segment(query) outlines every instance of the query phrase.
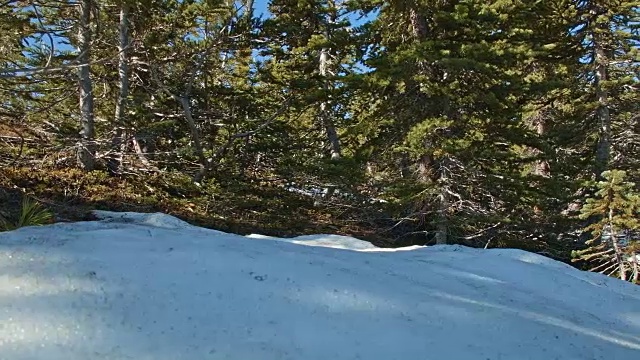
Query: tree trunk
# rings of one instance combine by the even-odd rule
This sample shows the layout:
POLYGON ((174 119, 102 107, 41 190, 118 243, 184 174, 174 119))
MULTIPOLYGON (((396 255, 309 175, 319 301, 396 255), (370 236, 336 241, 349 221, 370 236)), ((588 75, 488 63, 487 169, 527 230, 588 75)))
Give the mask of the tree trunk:
MULTIPOLYGON (((337 160, 341 158, 341 148, 339 139, 332 116, 330 108, 331 106, 329 99, 325 99, 320 105, 320 114, 324 127, 325 127, 327 139, 329 143, 330 155, 332 160, 337 160)), ((323 88, 326 96, 331 88, 327 77, 332 71, 330 69, 331 64, 329 48, 322 48, 319 57, 319 72, 323 80, 323 88)), ((330 15, 329 23, 332 24, 336 21, 336 17, 335 13, 330 15)), ((329 30, 325 29, 325 37, 328 41, 330 37, 329 30)))
POLYGON ((123 156, 123 149, 127 147, 123 146, 124 141, 123 137, 125 130, 125 116, 127 103, 127 99, 129 94, 129 68, 127 52, 129 45, 129 26, 128 22, 129 6, 125 1, 121 6, 119 27, 118 62, 119 91, 116 103, 114 120, 115 130, 111 143, 112 156, 108 159, 108 169, 111 174, 119 174, 123 156))
POLYGON ((608 216, 610 233, 610 238, 612 242, 612 246, 614 250, 614 255, 616 259, 619 270, 619 278, 624 281, 627 280, 624 262, 624 255, 621 248, 618 243, 617 233, 615 230, 613 222, 613 209, 614 208, 610 207, 608 212, 608 216))
MULTIPOLYGON (((546 108, 542 108, 532 117, 532 122, 536 129, 536 133, 540 139, 546 134, 546 127, 548 120, 548 111, 546 108)), ((541 177, 548 178, 551 176, 549 162, 542 159, 536 161, 534 167, 533 174, 541 177)), ((544 214, 543 208, 536 204, 533 208, 533 212, 535 216, 540 216, 544 214)), ((542 151, 536 148, 531 148, 532 155, 538 155, 542 153, 542 151)), ((543 185, 536 180, 532 184, 533 187, 539 187, 543 185)))
POLYGON ((189 98, 172 94, 175 100, 180 103, 181 107, 182 107, 184 116, 190 130, 192 143, 200 166, 198 171, 194 177, 194 182, 201 182, 209 171, 208 166, 209 163, 206 158, 204 153, 204 149, 201 142, 199 132, 192 114, 189 98))
POLYGON ((612 136, 611 131, 611 123, 608 94, 604 84, 608 79, 608 62, 606 52, 604 48, 602 38, 597 31, 594 32, 595 72, 595 77, 596 95, 598 104, 597 115, 599 129, 599 139, 596 152, 595 176, 601 179, 601 174, 608 169, 610 158, 612 136))
POLYGON ((331 119, 330 111, 327 110, 328 105, 326 101, 320 104, 320 110, 323 121, 325 128, 327 138, 329 143, 330 151, 330 155, 332 160, 337 160, 341 158, 341 147, 338 135, 333 122, 331 119))
MULTIPOLYGON (((328 96, 331 85, 327 77, 334 74, 334 70, 331 66, 331 49, 327 47, 323 47, 320 52, 319 59, 319 72, 323 82, 322 86, 324 92, 323 97, 325 97, 320 104, 320 114, 321 122, 324 127, 329 147, 330 155, 331 160, 336 161, 342 157, 340 141, 336 129, 333 117, 333 113, 331 109, 332 103, 328 96)), ((325 24, 324 32, 325 40, 329 41, 331 37, 329 26, 335 23, 337 16, 334 10, 329 16, 328 24, 325 24)), ((332 198, 336 190, 335 186, 327 186, 323 196, 326 200, 332 198)), ((335 3, 330 1, 329 3, 335 10, 335 3)))
POLYGON ((446 215, 446 211, 448 208, 448 198, 442 192, 438 197, 438 207, 436 215, 436 228, 435 239, 437 245, 444 245, 448 244, 448 229, 449 231, 448 220, 446 215))
MULTIPOLYGON (((540 113, 535 120, 536 124, 536 132, 539 137, 543 137, 546 133, 547 117, 547 113, 544 108, 540 113)), ((548 161, 544 160, 537 160, 535 167, 535 174, 544 177, 551 177, 550 169, 548 161)))
MULTIPOLYGON (((436 162, 430 154, 424 154, 418 164, 419 180, 426 183, 428 181, 436 181, 436 185, 439 189, 436 199, 433 221, 435 226, 435 240, 437 245, 443 245, 448 243, 449 223, 448 211, 450 204, 450 196, 447 191, 447 187, 448 177, 446 173, 447 160, 446 156, 436 162)), ((414 6, 409 9, 409 20, 414 41, 419 42, 427 38, 428 29, 426 19, 414 6)), ((417 64, 417 70, 422 72, 427 71, 428 64, 422 61, 417 64)), ((411 88, 418 86, 420 84, 410 84, 411 88)), ((428 141, 425 141, 425 149, 428 148, 428 141)), ((422 211, 426 212, 427 208, 422 211)))
POLYGON ((435 217, 436 229, 435 239, 437 245, 443 245, 448 243, 449 223, 449 217, 448 213, 450 205, 450 198, 448 185, 449 179, 448 173, 450 164, 449 163, 448 158, 445 158, 439 161, 437 172, 439 191, 437 198, 437 204, 435 217))
POLYGON ((409 16, 413 34, 414 38, 419 39, 423 39, 427 34, 427 28, 426 21, 425 17, 418 13, 418 11, 414 8, 409 9, 409 16))
POLYGON ((639 255, 634 251, 630 253, 632 257, 633 275, 632 282, 635 284, 640 285, 640 268, 638 258, 639 255))
POLYGON ((148 169, 156 169, 149 161, 146 156, 145 151, 141 146, 136 136, 132 136, 131 143, 132 141, 133 148, 140 162, 148 169))
POLYGON ((96 148, 95 139, 94 116, 94 99, 92 89, 91 71, 89 63, 92 37, 91 30, 91 12, 92 0, 83 0, 79 3, 80 9, 80 25, 78 33, 78 49, 79 53, 78 60, 81 65, 79 69, 79 96, 81 137, 78 152, 78 159, 81 167, 89 172, 95 168, 95 154, 96 148))

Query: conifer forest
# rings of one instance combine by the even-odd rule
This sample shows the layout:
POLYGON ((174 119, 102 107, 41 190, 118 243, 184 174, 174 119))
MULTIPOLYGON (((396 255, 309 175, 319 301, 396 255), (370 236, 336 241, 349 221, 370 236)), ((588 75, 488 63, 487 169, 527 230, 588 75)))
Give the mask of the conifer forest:
POLYGON ((637 0, 205 0, 0 0, 0 219, 6 229, 36 222, 88 220, 90 209, 168 213, 199 225, 227 231, 285 236, 295 233, 334 233, 357 236, 381 246, 456 244, 481 248, 511 247, 536 252, 579 267, 638 283, 640 275, 640 5, 637 0))

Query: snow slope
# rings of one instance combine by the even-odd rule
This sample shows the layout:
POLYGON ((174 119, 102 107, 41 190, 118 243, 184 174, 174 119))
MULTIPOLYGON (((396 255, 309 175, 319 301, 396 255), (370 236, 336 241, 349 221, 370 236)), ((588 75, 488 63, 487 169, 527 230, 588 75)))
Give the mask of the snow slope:
POLYGON ((640 287, 595 274, 582 272, 540 256, 516 250, 483 250, 452 246, 416 248, 405 251, 382 251, 356 239, 324 235, 291 239, 275 239, 256 236, 246 237, 193 227, 168 215, 99 212, 102 221, 59 224, 24 229, 0 234, 0 359, 20 360, 25 359, 226 359, 249 360, 301 359, 310 360, 343 359, 581 359, 640 359, 640 287))

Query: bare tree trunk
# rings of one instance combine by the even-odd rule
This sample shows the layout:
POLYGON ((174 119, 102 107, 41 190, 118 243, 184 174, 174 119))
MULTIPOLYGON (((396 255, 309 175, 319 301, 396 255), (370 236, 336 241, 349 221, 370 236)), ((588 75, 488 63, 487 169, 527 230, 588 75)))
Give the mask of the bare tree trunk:
POLYGON ((607 71, 608 62, 605 49, 604 49, 601 37, 596 30, 594 33, 595 69, 596 80, 595 84, 596 88, 596 93, 598 105, 597 114, 599 129, 599 139, 596 152, 595 176, 600 179, 602 173, 608 169, 610 158, 612 136, 611 129, 611 123, 608 92, 603 85, 608 79, 608 69, 607 71))
POLYGON ((331 118, 330 112, 327 109, 327 102, 322 102, 320 105, 321 113, 323 118, 323 122, 325 126, 326 134, 330 147, 330 155, 332 160, 337 160, 341 158, 341 147, 339 137, 336 130, 335 126, 331 118))
POLYGON ((613 222, 613 208, 609 208, 608 216, 610 232, 610 237, 612 242, 612 246, 614 250, 614 254, 619 270, 619 278, 624 281, 627 280, 625 267, 624 262, 624 255, 618 243, 617 233, 615 230, 613 222))
POLYGON ((440 189, 437 199, 437 205, 435 217, 436 227, 436 232, 435 236, 436 244, 443 245, 448 243, 449 221, 448 211, 450 206, 450 196, 448 191, 449 174, 448 174, 450 163, 446 157, 445 159, 440 160, 438 164, 437 174, 438 178, 438 185, 440 189))
MULTIPOLYGON (((335 126, 332 109, 332 103, 330 99, 325 98, 320 104, 320 121, 324 127, 329 147, 330 155, 331 160, 336 161, 342 158, 341 147, 339 137, 335 126)), ((335 74, 335 69, 332 68, 331 49, 327 47, 323 47, 320 52, 319 59, 319 73, 322 78, 323 84, 324 95, 327 96, 331 87, 331 85, 327 77, 335 74)), ((325 24, 324 35, 328 42, 331 38, 331 34, 329 28, 330 25, 336 23, 337 15, 334 9, 333 12, 329 15, 328 24, 325 24)), ((336 190, 335 186, 327 186, 323 196, 326 200, 332 198, 336 190)), ((332 0, 328 3, 335 9, 336 5, 332 0)))
POLYGON ((409 11, 409 16, 413 34, 416 39, 420 39, 424 38, 427 34, 427 30, 426 19, 422 15, 418 13, 416 9, 412 7, 409 11))
POLYGON ((145 153, 140 145, 139 141, 137 140, 136 136, 132 136, 131 143, 132 141, 133 148, 140 162, 148 168, 152 168, 155 169, 155 167, 151 165, 151 164, 145 155, 145 153))
POLYGON ((114 122, 116 127, 111 143, 111 148, 113 155, 109 158, 107 166, 111 174, 115 174, 119 173, 122 162, 123 150, 127 147, 122 145, 124 141, 123 137, 125 130, 125 116, 127 103, 127 99, 129 94, 129 68, 127 52, 129 45, 129 26, 128 22, 129 6, 126 2, 122 2, 120 11, 118 57, 119 59, 118 64, 119 90, 115 110, 114 122))
POLYGON ((95 153, 96 149, 95 140, 94 113, 94 99, 92 89, 91 71, 89 63, 92 37, 91 24, 90 25, 92 0, 83 0, 79 3, 80 9, 80 25, 78 33, 78 47, 79 53, 78 60, 81 65, 79 69, 79 94, 81 137, 78 152, 78 159, 81 167, 88 171, 95 169, 95 153))
POLYGON ((435 220, 436 222, 436 228, 435 239, 437 245, 446 245, 448 242, 449 224, 449 220, 447 215, 447 211, 449 207, 449 196, 442 190, 438 196, 436 216, 435 220))
POLYGON ((632 258, 633 272, 633 276, 632 280, 634 284, 636 284, 640 285, 640 268, 638 258, 639 255, 634 251, 631 254, 632 258))
POLYGON ((201 182, 208 171, 208 162, 205 156, 204 149, 202 145, 199 132, 192 114, 189 98, 182 96, 171 94, 177 102, 179 102, 183 110, 183 114, 190 130, 192 142, 197 156, 200 167, 194 178, 194 182, 201 182))
MULTIPOLYGON (((320 105, 320 115, 326 131, 327 140, 329 142, 331 158, 333 160, 337 160, 341 158, 341 148, 339 139, 332 116, 330 108, 331 105, 329 100, 324 100, 320 105)), ((320 53, 319 62, 319 72, 323 80, 323 88, 326 94, 329 92, 330 86, 327 76, 334 71, 330 68, 331 64, 330 53, 330 48, 322 48, 320 53)), ((329 21, 330 23, 334 23, 336 19, 336 14, 331 14, 329 21)), ((325 36, 328 41, 330 35, 329 30, 325 28, 325 36)))

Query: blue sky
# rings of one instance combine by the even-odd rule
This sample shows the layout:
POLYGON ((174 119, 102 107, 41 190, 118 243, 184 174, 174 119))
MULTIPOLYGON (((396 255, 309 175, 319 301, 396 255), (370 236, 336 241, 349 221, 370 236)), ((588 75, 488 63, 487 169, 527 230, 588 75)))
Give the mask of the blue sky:
MULTIPOLYGON (((268 9, 269 1, 271 0, 255 0, 254 5, 254 16, 263 17, 263 18, 267 17, 271 15, 268 9)), ((359 16, 353 16, 351 19, 353 26, 359 25, 365 22, 376 15, 372 15, 372 16, 358 20, 359 16)), ((73 50, 73 48, 59 41, 56 41, 56 46, 57 50, 73 50)))
POLYGON ((259 16, 261 14, 265 14, 263 15, 267 16, 269 15, 268 8, 268 0, 255 0, 254 7, 255 8, 254 12, 255 16, 259 16))
MULTIPOLYGON (((254 5, 254 16, 261 16, 262 13, 264 18, 270 15, 268 8, 269 0, 255 0, 254 5)), ((371 18, 375 17, 375 15, 370 15, 372 16, 362 19, 358 20, 356 15, 351 19, 352 25, 357 26, 355 25, 360 25, 365 22, 371 18)))

